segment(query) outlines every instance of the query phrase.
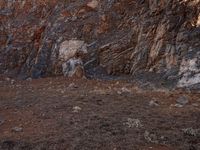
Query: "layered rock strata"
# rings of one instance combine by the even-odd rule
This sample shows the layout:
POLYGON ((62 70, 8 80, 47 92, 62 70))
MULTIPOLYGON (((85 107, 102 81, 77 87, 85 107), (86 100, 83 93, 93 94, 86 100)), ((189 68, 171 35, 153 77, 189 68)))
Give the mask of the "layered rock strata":
POLYGON ((133 76, 138 73, 149 72, 156 74, 160 74, 161 78, 165 78, 165 80, 176 80, 178 87, 187 87, 199 85, 200 81, 199 77, 200 67, 199 59, 200 51, 200 0, 164 0, 160 1, 156 0, 124 0, 120 1, 112 0, 88 0, 84 1, 54 0, 22 0, 18 1, 14 0, 1 0, 0 5, 0 73, 19 77, 23 79, 30 77, 34 78, 57 75, 63 75, 63 66, 60 62, 61 54, 60 52, 63 42, 73 40, 83 41, 87 43, 88 57, 83 60, 83 65, 86 70, 86 74, 90 74, 91 70, 100 66, 109 74, 114 75, 118 75, 127 74, 133 76))

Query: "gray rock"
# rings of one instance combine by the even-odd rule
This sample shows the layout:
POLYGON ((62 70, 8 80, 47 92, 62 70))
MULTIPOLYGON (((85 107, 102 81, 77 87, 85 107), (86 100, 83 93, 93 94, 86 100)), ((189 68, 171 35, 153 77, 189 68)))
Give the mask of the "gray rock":
POLYGON ((188 98, 186 96, 182 96, 180 97, 176 100, 177 104, 184 105, 188 104, 189 102, 188 98))
POLYGON ((185 134, 191 136, 200 136, 200 129, 195 129, 191 127, 191 128, 182 129, 182 130, 184 133, 185 134))
POLYGON ((180 104, 175 104, 174 106, 178 108, 182 108, 184 106, 180 104))
POLYGON ((4 124, 5 120, 1 118, 0 119, 0 126, 4 124))
POLYGON ((148 132, 150 131, 145 131, 144 136, 145 140, 148 142, 152 143, 156 143, 157 145, 158 141, 158 138, 156 134, 152 133, 148 132))
POLYGON ((30 77, 25 80, 29 81, 32 81, 32 78, 30 77))
POLYGON ((182 76, 183 77, 179 80, 178 84, 178 87, 191 87, 195 85, 200 84, 200 66, 199 68, 200 63, 199 58, 200 60, 200 56, 196 55, 198 56, 192 59, 187 60, 183 59, 182 62, 180 69, 179 75, 180 73, 182 76))
POLYGON ((128 118, 126 122, 124 124, 126 125, 130 128, 139 128, 143 127, 143 126, 140 120, 138 119, 136 119, 128 118))
MULTIPOLYGON (((162 78, 165 73, 165 79, 169 79, 178 82, 178 84, 170 81, 169 86, 190 87, 200 83, 199 55, 200 43, 200 24, 199 18, 200 4, 198 0, 184 0, 143 1, 138 0, 130 4, 125 1, 118 1, 117 3, 113 0, 67 1, 54 0, 44 4, 41 1, 30 3, 24 0, 17 1, 15 0, 9 0, 9 3, 3 1, 0 12, 4 17, 4 21, 0 26, 1 33, 0 44, 0 73, 11 75, 16 77, 20 76, 24 79, 30 77, 35 78, 58 75, 62 75, 62 64, 73 58, 77 52, 85 53, 88 48, 88 58, 82 62, 89 62, 86 73, 89 74, 89 70, 100 66, 111 75, 129 75, 133 77, 139 73, 142 75, 144 71, 157 75, 162 78), (86 41, 89 43, 96 40, 95 46, 87 47, 86 41), (26 15, 21 14, 26 10, 26 15), (38 14, 33 17, 34 13, 38 14), (22 6, 28 6, 28 10, 27 8, 22 6)), ((64 74, 68 75, 64 66, 64 74)), ((154 89, 151 85, 147 85, 150 89, 154 89)), ((148 78, 147 74, 143 79, 148 78)), ((95 72, 99 75, 102 74, 95 72)))

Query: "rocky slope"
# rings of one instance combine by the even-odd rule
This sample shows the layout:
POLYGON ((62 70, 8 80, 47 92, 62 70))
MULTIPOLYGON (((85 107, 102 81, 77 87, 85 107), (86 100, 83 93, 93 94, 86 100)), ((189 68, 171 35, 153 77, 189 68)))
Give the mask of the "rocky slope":
MULTIPOLYGON (((34 78, 57 75, 63 75, 62 67, 64 63, 71 64, 69 61, 76 60, 75 62, 80 59, 73 56, 63 60, 61 54, 63 42, 77 41, 82 42, 87 51, 86 57, 81 57, 81 63, 81 68, 85 68, 86 76, 92 76, 99 74, 121 75, 126 74, 134 76, 142 75, 146 74, 157 75, 166 81, 172 81, 179 87, 198 87, 200 82, 200 0, 164 0, 160 1, 156 0, 124 0, 120 1, 114 0, 60 0, 0 0, 0 73, 15 76, 24 79, 30 77, 34 78)), ((82 50, 82 46, 75 44, 76 52, 82 50)), ((70 49, 69 45, 65 48, 65 52, 70 49)), ((64 73, 67 74, 65 68, 64 73)))

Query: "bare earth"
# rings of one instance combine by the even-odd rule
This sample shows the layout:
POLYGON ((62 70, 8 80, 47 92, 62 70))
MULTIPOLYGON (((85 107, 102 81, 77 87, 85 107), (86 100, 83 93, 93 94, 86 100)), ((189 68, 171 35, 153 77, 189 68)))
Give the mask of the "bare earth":
POLYGON ((0 149, 5 150, 9 149, 20 150, 46 150, 112 150, 174 150, 178 149, 189 150, 200 150, 200 94, 192 92, 188 93, 180 90, 172 91, 153 91, 141 90, 135 85, 122 81, 103 81, 80 79, 67 79, 62 77, 42 79, 27 81, 17 81, 0 77, 0 149), (181 96, 187 97, 189 102, 181 108, 175 107, 176 101, 181 96))

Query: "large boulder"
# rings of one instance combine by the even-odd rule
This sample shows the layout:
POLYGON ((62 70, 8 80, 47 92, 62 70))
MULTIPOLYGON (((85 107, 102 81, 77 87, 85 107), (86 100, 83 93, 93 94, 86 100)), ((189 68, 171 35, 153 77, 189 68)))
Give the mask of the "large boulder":
POLYGON ((76 55, 80 55, 78 56, 77 57, 81 56, 80 57, 88 53, 87 50, 87 45, 84 41, 78 40, 68 40, 70 41, 65 41, 62 43, 61 43, 59 51, 59 59, 62 61, 67 61, 71 58, 75 57, 76 55))
POLYGON ((82 60, 87 53, 87 45, 84 41, 78 40, 70 40, 68 41, 64 41, 61 45, 59 51, 59 58, 62 64, 62 71, 64 75, 64 76, 71 77, 76 77, 80 78, 85 77, 85 73, 83 64, 83 60, 82 60))

